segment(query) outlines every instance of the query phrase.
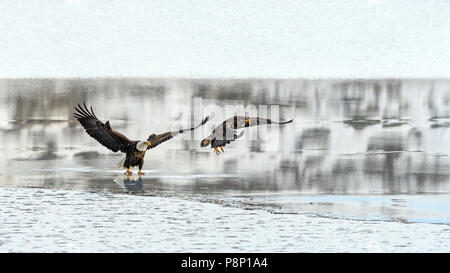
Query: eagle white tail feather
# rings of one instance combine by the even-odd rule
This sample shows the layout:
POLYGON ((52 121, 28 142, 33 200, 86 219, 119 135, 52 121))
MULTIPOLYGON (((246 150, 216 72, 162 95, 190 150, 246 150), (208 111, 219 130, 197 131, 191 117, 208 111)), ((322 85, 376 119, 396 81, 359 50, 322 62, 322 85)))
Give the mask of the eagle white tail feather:
POLYGON ((121 161, 120 160, 116 166, 116 168, 121 169, 126 169, 126 167, 124 165, 126 158, 125 156, 121 161))

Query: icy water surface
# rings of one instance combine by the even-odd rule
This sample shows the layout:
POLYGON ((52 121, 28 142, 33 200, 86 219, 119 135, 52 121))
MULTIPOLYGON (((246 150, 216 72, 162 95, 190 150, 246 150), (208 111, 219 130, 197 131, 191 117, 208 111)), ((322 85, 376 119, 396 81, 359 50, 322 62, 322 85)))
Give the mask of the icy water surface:
POLYGON ((214 204, 183 200, 178 198, 147 197, 71 191, 28 189, 21 190, 0 188, 0 227, 0 251, 55 252, 117 252, 310 252, 390 252, 421 251, 449 252, 450 231, 448 225, 408 224, 396 222, 362 221, 316 217, 288 214, 273 214, 260 210, 248 210, 218 206, 214 204))
POLYGON ((0 250, 13 251, 209 251, 448 251, 450 212, 450 80, 317 81, 301 80, 226 80, 68 79, 64 80, 0 80, 0 191, 2 196, 0 250), (225 153, 218 157, 209 149, 200 148, 199 143, 223 118, 219 113, 201 130, 188 136, 179 136, 149 151, 146 156, 143 177, 126 177, 113 167, 123 156, 109 151, 90 138, 72 117, 73 105, 84 101, 93 106, 99 119, 110 121, 113 128, 133 139, 146 139, 150 133, 159 133, 195 123, 215 109, 224 109, 229 106, 257 107, 269 105, 268 110, 279 109, 277 118, 284 120, 294 118, 294 123, 270 130, 261 127, 247 129, 243 138, 225 147, 225 153), (122 243, 126 232, 133 232, 133 242, 122 243), (194 113, 201 97, 202 105, 198 118, 194 113), (166 240, 173 241, 174 235, 180 240, 164 247, 166 240), (210 231, 205 239, 198 230, 210 231), (117 234, 117 240, 107 236, 108 232, 117 234), (178 236, 170 229, 177 225, 178 236))

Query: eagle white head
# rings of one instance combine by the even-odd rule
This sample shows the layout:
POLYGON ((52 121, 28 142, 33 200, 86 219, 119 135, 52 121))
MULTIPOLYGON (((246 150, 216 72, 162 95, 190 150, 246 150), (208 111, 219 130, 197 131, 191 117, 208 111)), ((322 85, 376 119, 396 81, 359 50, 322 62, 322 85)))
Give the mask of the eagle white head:
POLYGON ((147 148, 147 147, 151 145, 151 142, 149 141, 139 141, 136 146, 136 149, 141 152, 145 151, 147 148))

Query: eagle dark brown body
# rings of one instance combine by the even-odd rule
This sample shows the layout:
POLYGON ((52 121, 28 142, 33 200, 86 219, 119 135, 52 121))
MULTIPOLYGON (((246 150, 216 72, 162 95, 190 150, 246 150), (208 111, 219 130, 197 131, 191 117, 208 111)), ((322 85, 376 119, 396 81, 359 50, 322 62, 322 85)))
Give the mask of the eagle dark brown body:
POLYGON ((181 129, 177 131, 171 131, 161 134, 151 134, 146 141, 132 141, 122 134, 113 130, 110 125, 109 121, 102 123, 96 116, 91 106, 89 110, 84 102, 83 106, 78 105, 75 109, 74 117, 77 119, 89 135, 95 139, 104 146, 114 152, 118 152, 119 151, 126 154, 125 158, 121 160, 117 166, 118 167, 127 169, 126 174, 130 175, 131 173, 130 168, 137 167, 139 168, 139 175, 143 174, 142 169, 144 163, 144 159, 146 151, 155 147, 181 133, 195 129, 205 124, 210 119, 207 117, 197 126, 187 129, 181 129))
POLYGON ((141 152, 135 149, 126 153, 126 159, 125 157, 124 167, 126 167, 128 169, 138 166, 141 171, 144 163, 145 151, 141 152))
POLYGON ((293 121, 293 119, 283 122, 276 122, 269 119, 254 117, 239 116, 235 116, 226 120, 214 129, 211 134, 207 138, 203 139, 200 145, 201 147, 205 147, 209 145, 214 149, 217 155, 220 153, 218 149, 219 148, 224 151, 223 147, 233 141, 243 136, 244 132, 243 130, 240 134, 235 133, 237 129, 240 129, 255 126, 266 124, 285 124, 289 123, 293 121))

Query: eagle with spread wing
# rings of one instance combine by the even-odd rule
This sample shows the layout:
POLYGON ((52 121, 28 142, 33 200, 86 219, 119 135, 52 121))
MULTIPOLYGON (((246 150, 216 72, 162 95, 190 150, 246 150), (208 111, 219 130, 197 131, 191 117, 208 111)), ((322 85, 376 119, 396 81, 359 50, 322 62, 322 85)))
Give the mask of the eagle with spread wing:
POLYGON ((237 134, 236 130, 239 129, 266 124, 285 124, 289 123, 293 121, 293 119, 283 122, 276 122, 269 119, 262 118, 256 117, 238 116, 234 116, 226 120, 221 124, 215 128, 209 136, 202 140, 200 146, 205 147, 211 144, 211 148, 214 148, 215 153, 218 155, 220 154, 219 148, 224 152, 223 146, 243 136, 244 132, 242 130, 240 134, 237 134))
POLYGON ((75 109, 74 117, 77 119, 86 131, 88 135, 97 140, 101 144, 113 152, 117 152, 119 151, 126 154, 126 156, 115 167, 126 169, 126 174, 131 176, 132 172, 129 169, 137 166, 139 169, 138 175, 143 175, 142 169, 144 162, 144 157, 147 150, 151 149, 181 133, 194 130, 203 125, 209 120, 209 117, 204 118, 201 123, 194 127, 186 129, 181 129, 177 131, 171 131, 161 134, 151 134, 146 141, 137 141, 131 140, 122 134, 112 129, 109 122, 104 123, 99 120, 95 114, 91 106, 89 110, 85 103, 83 106, 78 105, 75 109))

